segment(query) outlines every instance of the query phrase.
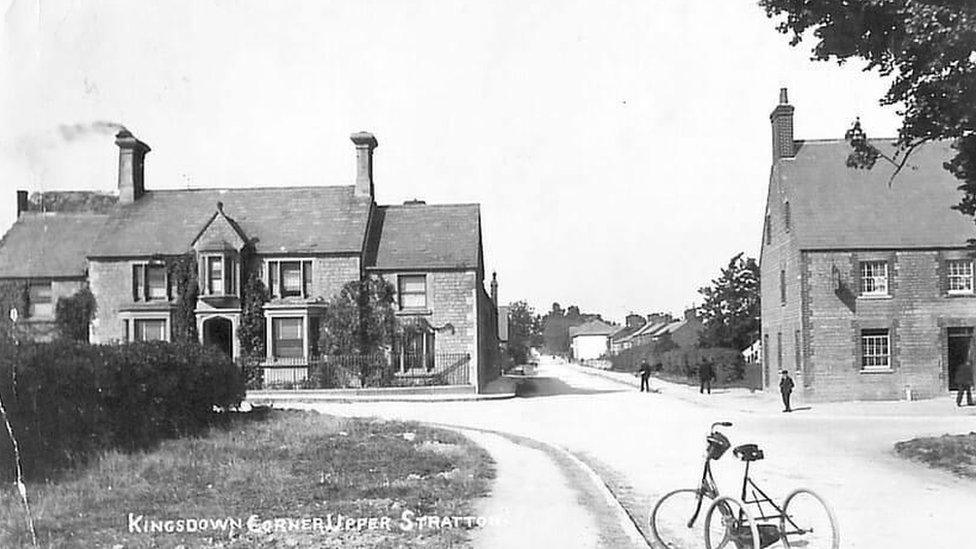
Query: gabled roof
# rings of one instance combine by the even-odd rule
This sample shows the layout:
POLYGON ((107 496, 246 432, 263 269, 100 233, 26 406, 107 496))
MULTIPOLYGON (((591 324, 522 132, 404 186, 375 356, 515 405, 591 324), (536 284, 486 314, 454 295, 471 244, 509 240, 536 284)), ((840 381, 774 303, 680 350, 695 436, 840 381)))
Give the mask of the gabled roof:
POLYGON ((655 323, 649 322, 645 324, 638 330, 625 339, 632 339, 643 336, 653 337, 659 333, 663 329, 667 327, 670 321, 658 322, 655 323))
POLYGON ((106 215, 87 213, 43 213, 23 212, 0 242, 0 278, 84 277, 87 271, 86 256, 100 231, 108 219, 106 215))
POLYGON ((410 204, 399 206, 380 206, 375 210, 366 257, 366 268, 380 270, 429 269, 479 269, 481 264, 481 242, 480 209, 478 204, 455 204, 443 205, 410 204))
POLYGON ((569 328, 569 334, 570 338, 581 336, 600 335, 605 336, 609 336, 618 330, 618 328, 600 320, 592 320, 581 325, 569 328))
POLYGON ((257 253, 274 254, 360 253, 362 249, 371 203, 369 198, 355 197, 353 186, 169 190, 148 191, 134 203, 120 206, 111 215, 90 253, 91 257, 114 257, 181 254, 189 250, 191 244, 209 222, 217 202, 222 202, 225 212, 251 241, 257 253))
POLYGON ((624 340, 645 326, 646 324, 638 326, 625 326, 617 331, 612 335, 612 339, 616 342, 624 340))
MULTIPOLYGON (((905 166, 888 186, 894 167, 881 159, 871 171, 847 168, 845 161, 852 148, 843 140, 825 141, 799 141, 795 158, 781 160, 774 167, 772 184, 782 183, 785 200, 789 200, 792 229, 800 249, 835 249, 963 247, 969 238, 976 237, 972 219, 949 208, 959 202, 961 195, 957 188, 961 183, 942 167, 954 155, 949 142, 928 143, 913 151, 905 166)), ((879 139, 871 142, 882 151, 892 152, 891 140, 879 139)), ((771 188, 769 208, 777 208, 777 194, 771 188)))
POLYGON ((210 221, 192 243, 192 247, 198 251, 222 251, 227 250, 240 251, 248 241, 239 226, 226 216, 222 210, 222 205, 218 205, 217 210, 212 216, 210 221))

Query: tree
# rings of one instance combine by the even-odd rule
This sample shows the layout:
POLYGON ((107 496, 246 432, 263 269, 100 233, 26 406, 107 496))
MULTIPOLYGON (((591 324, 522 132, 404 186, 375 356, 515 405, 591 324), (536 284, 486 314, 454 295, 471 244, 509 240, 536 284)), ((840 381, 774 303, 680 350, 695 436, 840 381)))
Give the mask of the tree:
POLYGON ((269 299, 267 291, 258 273, 251 270, 243 289, 243 294, 241 320, 238 332, 242 353, 249 357, 260 357, 266 354, 266 321, 264 315, 264 305, 269 299))
POLYGON ((853 58, 866 61, 865 71, 877 69, 881 75, 894 77, 891 86, 880 102, 884 105, 899 105, 902 119, 893 154, 887 154, 871 145, 858 124, 847 133, 854 150, 848 160, 848 166, 869 169, 880 159, 895 164, 897 174, 913 150, 925 142, 945 139, 952 140, 956 155, 943 166, 961 182, 962 199, 954 208, 970 216, 976 215, 976 53, 976 2, 964 0, 758 0, 770 18, 781 18, 776 30, 791 36, 790 45, 797 46, 810 32, 817 42, 812 51, 814 60, 845 62, 853 58))
POLYGON ((720 276, 712 281, 711 286, 698 289, 705 299, 699 310, 704 326, 699 342, 701 347, 728 347, 741 350, 749 346, 758 336, 760 325, 760 274, 758 265, 753 258, 744 258, 741 252, 731 258, 727 266, 721 270, 720 276))
POLYGON ((517 301, 509 305, 509 325, 507 350, 513 361, 518 364, 525 362, 530 348, 542 345, 542 334, 541 319, 525 301, 517 301))
POLYGON ((56 303, 55 314, 55 321, 60 335, 65 338, 76 341, 88 343, 89 339, 89 326, 97 309, 96 299, 90 290, 86 286, 69 297, 60 297, 56 303))
POLYGON ((379 352, 390 346, 396 329, 394 306, 395 290, 391 284, 381 277, 368 277, 361 280, 352 281, 344 285, 341 291, 328 302, 325 315, 321 318, 319 347, 325 354, 340 355, 361 355, 379 352))

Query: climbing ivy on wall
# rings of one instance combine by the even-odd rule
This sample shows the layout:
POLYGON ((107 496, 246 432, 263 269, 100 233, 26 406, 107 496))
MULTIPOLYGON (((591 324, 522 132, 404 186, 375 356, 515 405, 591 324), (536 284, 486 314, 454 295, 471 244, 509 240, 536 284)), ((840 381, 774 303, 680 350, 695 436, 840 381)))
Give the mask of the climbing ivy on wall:
POLYGON ((173 342, 198 342, 198 337, 195 312, 198 292, 196 256, 192 251, 182 255, 171 258, 167 261, 167 269, 172 288, 175 292, 175 303, 176 307, 172 319, 173 342))
POLYGON ((95 297, 87 287, 78 291, 70 297, 62 297, 57 300, 55 311, 55 321, 58 328, 59 335, 64 338, 87 343, 89 339, 89 327, 97 308, 95 297))
POLYGON ((26 318, 29 307, 29 287, 27 282, 22 280, 17 280, 11 281, 0 281, 0 326, 5 327, 4 331, 10 327, 11 322, 9 316, 9 311, 13 308, 17 309, 20 318, 26 318))
POLYGON ((265 337, 266 323, 263 310, 264 305, 268 300, 267 291, 257 271, 250 269, 243 290, 243 295, 241 321, 238 330, 238 335, 243 355, 260 357, 265 355, 266 351, 265 337))

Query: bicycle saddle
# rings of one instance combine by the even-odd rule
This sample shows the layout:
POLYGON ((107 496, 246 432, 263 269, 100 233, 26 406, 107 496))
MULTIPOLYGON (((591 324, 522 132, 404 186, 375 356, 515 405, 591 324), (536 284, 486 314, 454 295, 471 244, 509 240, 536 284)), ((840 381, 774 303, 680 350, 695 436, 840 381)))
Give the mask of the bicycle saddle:
POLYGON ((764 457, 763 451, 755 444, 743 444, 733 449, 733 455, 746 462, 762 460, 764 457))

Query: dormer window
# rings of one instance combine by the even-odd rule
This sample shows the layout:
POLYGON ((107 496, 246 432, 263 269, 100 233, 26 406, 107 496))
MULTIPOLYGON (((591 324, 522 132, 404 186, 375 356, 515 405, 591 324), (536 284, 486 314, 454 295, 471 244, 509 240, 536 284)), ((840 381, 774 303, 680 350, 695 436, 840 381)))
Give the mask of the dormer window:
POLYGON ((238 295, 237 261, 236 254, 225 253, 227 254, 205 254, 201 255, 203 278, 201 288, 205 295, 221 296, 226 295, 238 295))
POLYGON ((268 260, 267 265, 267 278, 269 295, 273 297, 294 297, 307 298, 311 296, 312 264, 311 260, 268 260))
POLYGON ((133 301, 167 301, 169 298, 168 285, 168 278, 165 265, 161 263, 142 263, 133 265, 132 274, 132 279, 133 301))

